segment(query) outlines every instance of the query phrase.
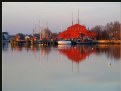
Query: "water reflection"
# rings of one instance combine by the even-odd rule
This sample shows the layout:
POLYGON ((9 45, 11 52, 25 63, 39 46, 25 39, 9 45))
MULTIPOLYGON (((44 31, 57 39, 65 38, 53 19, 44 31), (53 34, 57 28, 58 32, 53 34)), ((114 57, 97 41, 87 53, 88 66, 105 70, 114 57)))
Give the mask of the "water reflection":
POLYGON ((46 47, 42 46, 43 47, 40 47, 41 52, 40 50, 41 56, 46 56, 50 53, 51 49, 51 47, 44 46, 46 47))
POLYGON ((57 47, 59 48, 58 49, 59 53, 60 53, 68 57, 68 59, 77 63, 78 63, 86 59, 87 56, 88 58, 90 54, 96 51, 95 46, 93 49, 92 46, 87 46, 81 45, 82 46, 79 45, 70 47, 72 46, 69 46, 61 45, 57 47))
POLYGON ((120 54, 121 50, 120 45, 115 45, 117 44, 113 45, 101 44, 103 45, 98 45, 96 48, 96 55, 100 55, 105 54, 108 58, 112 59, 113 58, 115 60, 120 60, 121 56, 121 52, 120 54))
POLYGON ((9 42, 2 42, 2 50, 4 51, 8 51, 8 48, 9 42))
MULTIPOLYGON (((121 87, 120 86, 120 80, 119 82, 120 76, 119 70, 120 68, 120 61, 116 61, 113 63, 112 59, 111 62, 112 57, 117 60, 121 58, 120 55, 120 45, 102 45, 88 46, 84 45, 68 46, 62 46, 60 45, 55 47, 51 46, 42 46, 38 45, 32 46, 12 46, 8 44, 8 46, 6 46, 6 49, 10 49, 6 52, 3 51, 2 70, 3 68, 3 88, 5 91, 9 89, 13 91, 14 89, 19 90, 25 91, 24 90, 32 91, 35 89, 37 89, 41 91, 45 90, 46 91, 50 91, 50 88, 52 88, 51 91, 57 90, 59 88, 63 88, 60 90, 65 91, 70 91, 71 89, 74 91, 75 88, 78 88, 79 90, 88 91, 87 88, 91 89, 91 91, 97 91, 101 88, 102 91, 117 91, 117 88, 121 87), (107 62, 109 67, 107 67, 107 64, 105 65, 107 62), (35 59, 34 55, 35 53, 36 57, 35 59), (61 60, 60 62, 60 58, 64 58, 61 60), (70 89, 65 89, 68 87, 70 89), (109 57, 109 62, 108 61, 107 57, 108 59, 109 57), (54 84, 51 83, 56 83, 54 84)), ((5 48, 4 46, 3 49, 5 48)))
MULTIPOLYGON (((65 56, 70 60, 75 62, 78 63, 86 59, 86 57, 88 57, 93 53, 98 56, 104 55, 108 56, 106 57, 110 59, 114 58, 112 59, 116 60, 120 60, 121 56, 120 49, 120 45, 108 45, 102 44, 104 45, 95 45, 91 46, 87 45, 89 46, 85 45, 78 45, 74 46, 68 45, 67 46, 59 45, 57 47, 53 47, 54 48, 55 48, 57 52, 58 50, 60 54, 65 56)), ((35 53, 38 51, 40 51, 41 56, 45 56, 49 55, 50 51, 51 52, 52 49, 53 48, 49 46, 42 46, 38 45, 32 46, 26 46, 22 45, 24 46, 10 46, 12 52, 13 51, 21 52, 24 47, 28 53, 28 51, 31 51, 35 53)), ((2 47, 3 51, 8 51, 9 44, 7 43, 2 43, 2 47)))

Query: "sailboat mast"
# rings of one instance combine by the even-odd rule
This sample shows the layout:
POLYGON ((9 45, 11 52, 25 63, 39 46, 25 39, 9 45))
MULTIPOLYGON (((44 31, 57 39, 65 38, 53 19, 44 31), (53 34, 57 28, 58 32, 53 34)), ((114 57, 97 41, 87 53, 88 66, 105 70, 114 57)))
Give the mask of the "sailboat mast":
POLYGON ((33 30, 33 37, 34 35, 34 28, 33 30))
POLYGON ((78 10, 78 25, 79 23, 79 8, 78 10))
POLYGON ((47 22, 47 30, 48 28, 48 20, 47 22))
POLYGON ((35 27, 34 33, 35 35, 36 28, 36 24, 35 27))
POLYGON ((72 26, 73 24, 73 11, 72 13, 72 26))
POLYGON ((39 27, 40 37, 40 41, 41 39, 41 32, 40 23, 40 19, 39 21, 39 27))

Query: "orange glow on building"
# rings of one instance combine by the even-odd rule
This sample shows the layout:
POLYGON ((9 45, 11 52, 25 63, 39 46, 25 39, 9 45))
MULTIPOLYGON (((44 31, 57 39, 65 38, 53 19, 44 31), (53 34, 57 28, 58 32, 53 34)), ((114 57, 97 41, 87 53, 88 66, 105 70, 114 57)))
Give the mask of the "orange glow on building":
POLYGON ((94 32, 90 32, 92 31, 87 30, 85 26, 78 24, 74 24, 76 25, 73 25, 67 28, 67 30, 65 30, 62 32, 58 34, 58 38, 67 39, 78 39, 82 37, 83 34, 83 37, 88 38, 96 39, 96 33, 94 32))

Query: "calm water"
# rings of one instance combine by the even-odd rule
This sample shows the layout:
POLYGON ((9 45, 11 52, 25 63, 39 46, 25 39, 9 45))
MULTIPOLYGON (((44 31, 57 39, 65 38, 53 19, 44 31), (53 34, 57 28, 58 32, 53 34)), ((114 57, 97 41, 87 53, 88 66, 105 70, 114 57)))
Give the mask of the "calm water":
POLYGON ((67 46, 45 47, 41 46, 27 47, 12 46, 9 44, 3 44, 2 49, 2 90, 5 91, 121 91, 121 71, 120 69, 121 61, 120 45, 109 45, 89 46, 78 46, 80 45, 74 46, 67 46))

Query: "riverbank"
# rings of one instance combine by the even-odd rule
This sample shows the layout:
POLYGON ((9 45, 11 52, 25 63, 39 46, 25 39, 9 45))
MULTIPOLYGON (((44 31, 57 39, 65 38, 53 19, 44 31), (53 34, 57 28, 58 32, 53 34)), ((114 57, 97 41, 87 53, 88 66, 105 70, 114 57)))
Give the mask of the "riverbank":
POLYGON ((121 40, 97 40, 94 42, 97 42, 99 44, 121 44, 121 40))

